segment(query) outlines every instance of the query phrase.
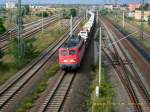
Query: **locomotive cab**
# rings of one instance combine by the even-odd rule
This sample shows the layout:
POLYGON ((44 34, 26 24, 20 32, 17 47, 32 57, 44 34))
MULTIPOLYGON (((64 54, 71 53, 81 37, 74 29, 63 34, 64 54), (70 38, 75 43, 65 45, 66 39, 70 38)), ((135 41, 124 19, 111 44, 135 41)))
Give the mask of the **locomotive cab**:
POLYGON ((60 68, 65 69, 63 70, 69 69, 74 70, 80 67, 81 56, 83 56, 80 54, 83 54, 83 47, 84 41, 81 37, 77 36, 73 36, 69 38, 59 50, 59 62, 60 68))

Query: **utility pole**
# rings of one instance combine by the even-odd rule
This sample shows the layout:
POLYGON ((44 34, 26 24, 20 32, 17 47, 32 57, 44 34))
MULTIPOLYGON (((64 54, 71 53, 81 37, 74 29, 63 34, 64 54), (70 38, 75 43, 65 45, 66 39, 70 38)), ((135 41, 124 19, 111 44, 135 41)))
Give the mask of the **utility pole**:
POLYGON ((10 29, 9 34, 10 32, 10 37, 9 37, 11 41, 12 37, 11 35, 12 31, 10 29))
POLYGON ((18 0, 18 56, 21 64, 23 62, 24 52, 24 41, 22 35, 22 11, 21 4, 21 0, 18 0))
POLYGON ((42 13, 42 34, 43 32, 43 28, 44 24, 43 15, 43 10, 42 13))
POLYGON ((150 0, 148 0, 148 5, 149 17, 150 15, 150 0))
POLYGON ((72 22, 73 18, 72 20, 72 16, 71 14, 70 21, 70 35, 72 38, 73 33, 72 29, 73 30, 72 22))
POLYGON ((141 26, 140 31, 141 29, 140 33, 140 37, 142 41, 143 39, 143 31, 144 27, 143 23, 144 17, 144 0, 142 0, 141 5, 141 26))
POLYGON ((88 18, 88 11, 86 9, 86 21, 88 18))
POLYGON ((96 19, 97 25, 99 25, 98 16, 98 10, 96 13, 96 19))
POLYGON ((125 26, 125 21, 124 14, 124 10, 123 12, 123 29, 125 26))
POLYGON ((99 31, 100 29, 99 33, 100 37, 99 35, 99 86, 101 83, 101 54, 102 56, 101 51, 101 42, 102 38, 101 33, 101 26, 100 28, 99 31))
POLYGON ((99 33, 99 69, 98 80, 98 84, 95 89, 96 98, 97 97, 99 97, 99 94, 100 88, 99 88, 101 84, 101 65, 102 67, 101 60, 101 54, 102 56, 101 51, 101 38, 102 40, 101 32, 101 28, 100 26, 99 33))

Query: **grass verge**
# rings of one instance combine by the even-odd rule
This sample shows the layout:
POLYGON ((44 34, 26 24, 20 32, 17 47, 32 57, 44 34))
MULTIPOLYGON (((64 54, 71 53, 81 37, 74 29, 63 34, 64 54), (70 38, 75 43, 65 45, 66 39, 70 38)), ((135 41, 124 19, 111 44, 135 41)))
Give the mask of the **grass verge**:
MULTIPOLYGON (((44 29, 44 31, 42 34, 41 32, 37 33, 33 38, 36 40, 33 43, 34 48, 36 48, 35 50, 39 53, 41 52, 56 40, 61 37, 61 36, 65 31, 66 30, 65 27, 62 31, 62 29, 58 29, 60 26, 59 22, 54 23, 52 24, 53 26, 54 27, 50 26, 48 28, 44 29)), ((6 52, 5 55, 2 60, 3 64, 2 67, 0 64, 0 85, 1 85, 11 77, 18 71, 29 63, 29 62, 28 62, 24 64, 20 67, 18 67, 18 62, 13 56, 9 55, 10 54, 6 52), (4 68, 6 69, 3 69, 4 68)), ((29 55, 31 55, 30 53, 29 55)), ((31 60, 32 60, 31 58, 30 62, 31 60)))
MULTIPOLYGON (((142 41, 140 37, 140 33, 141 32, 137 33, 131 36, 134 38, 146 49, 150 51, 150 43, 149 45, 150 39, 148 38, 143 38, 143 39, 142 41)), ((132 30, 127 27, 124 28, 126 29, 124 29, 121 23, 121 21, 117 20, 119 21, 114 21, 112 16, 111 19, 108 14, 107 16, 105 16, 107 19, 111 21, 113 25, 117 26, 118 28, 124 32, 127 32, 125 33, 130 34, 134 32, 135 31, 130 31, 132 30)))
POLYGON ((43 75, 44 79, 43 77, 42 81, 37 84, 37 85, 27 97, 23 99, 23 100, 18 107, 19 107, 17 110, 17 112, 28 112, 26 111, 33 107, 34 102, 38 99, 41 93, 46 89, 48 84, 48 80, 51 76, 55 74, 59 68, 59 66, 58 62, 59 61, 55 62, 51 68, 47 71, 45 75, 43 75))
POLYGON ((107 78, 106 70, 106 66, 104 65, 102 65, 101 83, 101 85, 99 85, 97 84, 98 80, 98 64, 96 64, 96 65, 92 67, 93 73, 95 76, 95 80, 93 80, 93 82, 90 88, 91 94, 92 92, 91 97, 91 101, 90 99, 89 103, 91 107, 92 112, 113 112, 113 105, 111 105, 113 101, 113 98, 115 94, 113 90, 112 85, 108 82, 106 76, 107 78), (99 93, 99 97, 96 97, 95 92, 95 87, 98 85, 100 89, 99 93))

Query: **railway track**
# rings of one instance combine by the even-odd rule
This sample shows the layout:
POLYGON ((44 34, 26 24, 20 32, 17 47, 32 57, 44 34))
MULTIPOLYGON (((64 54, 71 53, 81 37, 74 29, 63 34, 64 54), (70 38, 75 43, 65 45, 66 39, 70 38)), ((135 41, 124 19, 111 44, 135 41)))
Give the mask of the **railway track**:
MULTIPOLYGON (((120 44, 119 43, 117 44, 122 53, 123 53, 125 60, 129 61, 128 64, 128 65, 132 71, 132 73, 129 73, 134 75, 130 75, 131 78, 134 83, 140 92, 142 98, 140 99, 142 99, 141 104, 143 103, 144 105, 143 106, 145 106, 144 108, 144 109, 142 110, 147 111, 145 108, 149 107, 148 109, 149 109, 148 111, 150 111, 150 102, 150 98, 149 93, 142 81, 138 73, 133 65, 130 61, 130 60, 125 52, 120 44), (145 104, 146 105, 147 105, 146 107, 145 104)), ((116 42, 116 37, 115 40, 116 42)), ((126 67, 125 69, 127 69, 126 67)))
MULTIPOLYGON (((125 78, 121 75, 124 74, 124 71, 123 71, 119 69, 123 69, 119 67, 114 64, 114 61, 104 49, 102 49, 104 53, 108 59, 111 63, 118 75, 120 79, 123 84, 123 85, 125 88, 130 98, 132 104, 136 104, 135 105, 129 105, 132 107, 133 106, 134 109, 132 109, 133 112, 133 110, 136 112, 142 112, 142 109, 138 99, 134 91, 133 90, 133 86, 132 88, 130 80, 126 79, 128 78, 124 79, 125 78)), ((123 66, 123 64, 120 65, 123 66)))
MULTIPOLYGON (((140 31, 140 29, 126 22, 125 21, 126 25, 130 26, 128 27, 132 32, 132 30, 137 31, 141 32, 140 31)), ((149 38, 150 38, 150 32, 143 32, 144 37, 149 38)))
MULTIPOLYGON (((5 111, 10 103, 13 99, 24 86, 31 80, 35 77, 37 72, 46 64, 57 51, 60 46, 68 39, 69 31, 68 29, 67 31, 60 39, 56 41, 44 51, 43 51, 42 55, 41 55, 36 59, 32 62, 26 67, 10 80, 3 85, 0 89, 0 111, 5 111)), ((75 32, 79 30, 79 25, 82 20, 83 19, 80 19, 74 23, 74 26, 73 31, 75 32)))
MULTIPOLYGON (((120 79, 128 94, 131 100, 132 101, 130 102, 135 104, 135 106, 133 105, 133 109, 137 110, 135 111, 138 112, 142 112, 142 109, 140 105, 139 106, 139 101, 133 88, 131 84, 131 80, 130 82, 128 75, 127 77, 127 73, 124 69, 124 64, 115 47, 114 45, 112 49, 115 51, 113 51, 109 48, 108 47, 106 52, 106 49, 102 49, 104 53, 114 68, 118 75, 120 79)), ((131 106, 132 108, 132 105, 130 105, 131 106)))
MULTIPOLYGON (((141 31, 140 28, 136 27, 133 25, 125 21, 125 23, 131 31, 136 31, 140 32, 141 31)), ((150 32, 143 31, 143 34, 145 38, 150 38, 150 32)), ((120 18, 119 16, 120 20, 122 19, 120 18)), ((121 23, 121 22, 120 21, 120 23, 121 23)))
MULTIPOLYGON (((41 27, 36 27, 38 28, 31 29, 30 31, 26 32, 23 33, 23 37, 26 38, 32 38, 32 36, 40 31, 41 31, 41 27)), ((5 50, 7 50, 9 47, 10 43, 5 42, 5 44, 3 44, 0 48, 0 49, 5 50)), ((43 28, 46 28, 47 27, 52 23, 56 21, 56 19, 53 20, 48 23, 44 24, 43 28)))
POLYGON ((69 92, 76 73, 69 73, 62 71, 61 71, 59 80, 57 81, 55 86, 46 98, 46 99, 40 108, 39 112, 61 112, 59 111, 63 110, 63 106, 66 100, 67 96, 69 92))
MULTIPOLYGON (((109 48, 107 49, 113 57, 116 57, 115 60, 118 62, 114 64, 114 59, 115 58, 111 58, 109 54, 103 49, 103 51, 115 69, 124 86, 126 89, 129 96, 131 100, 134 104, 135 105, 133 105, 136 112, 149 112, 150 110, 150 98, 149 93, 145 87, 139 76, 139 75, 133 65, 125 52, 122 47, 120 43, 115 44, 117 45, 112 46, 113 51, 109 48), (125 61, 123 60, 124 58, 125 60, 125 61), (140 96, 140 100, 139 98, 140 96)), ((113 36, 111 37, 115 37, 112 31, 109 31, 108 26, 111 30, 112 29, 111 25, 105 21, 105 23, 103 21, 103 26, 105 24, 107 24, 107 28, 105 25, 105 29, 109 32, 109 38, 112 34, 113 36)), ((113 43, 113 40, 111 39, 110 38, 110 42, 113 43)), ((116 42, 116 38, 114 39, 116 42)), ((104 21, 103 19, 101 20, 104 21)))
MULTIPOLYGON (((9 39, 10 35, 13 37, 14 36, 16 36, 17 32, 17 27, 15 27, 11 29, 4 33, 5 34, 0 35, 0 42, 1 42, 5 41, 9 39)), ((26 24, 24 24, 23 27, 23 29, 24 27, 23 32, 31 31, 30 30, 36 27, 38 27, 42 25, 42 19, 26 24)), ((58 18, 58 16, 57 15, 53 15, 55 16, 45 18, 43 19, 43 23, 46 23, 54 19, 58 18)))
MULTIPOLYGON (((33 25, 31 28, 31 25, 29 29, 26 28, 26 30, 24 30, 22 35, 23 35, 24 38, 28 38, 37 33, 40 31, 41 31, 42 27, 42 25, 38 25, 40 24, 36 25, 33 25)), ((9 43, 5 41, 8 41, 10 39, 7 35, 7 38, 5 38, 1 39, 1 42, 0 43, 4 42, 7 43, 1 46, 0 45, 0 49, 4 50, 8 49, 9 45, 9 43)), ((56 19, 58 18, 50 18, 50 19, 44 22, 43 27, 44 28, 48 27, 50 24, 58 20, 56 19)), ((17 31, 16 33, 15 29, 11 35, 12 38, 16 36, 17 35, 17 31)))

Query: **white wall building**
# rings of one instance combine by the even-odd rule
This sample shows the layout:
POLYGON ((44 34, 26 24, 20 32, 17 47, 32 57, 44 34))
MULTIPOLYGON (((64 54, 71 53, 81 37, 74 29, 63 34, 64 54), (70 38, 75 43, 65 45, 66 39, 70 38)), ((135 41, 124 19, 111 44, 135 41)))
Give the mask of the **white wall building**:
POLYGON ((12 8, 16 8, 16 4, 13 2, 6 2, 6 8, 11 9, 12 8))
POLYGON ((112 11, 113 7, 113 4, 104 4, 104 8, 109 9, 111 9, 112 11))

